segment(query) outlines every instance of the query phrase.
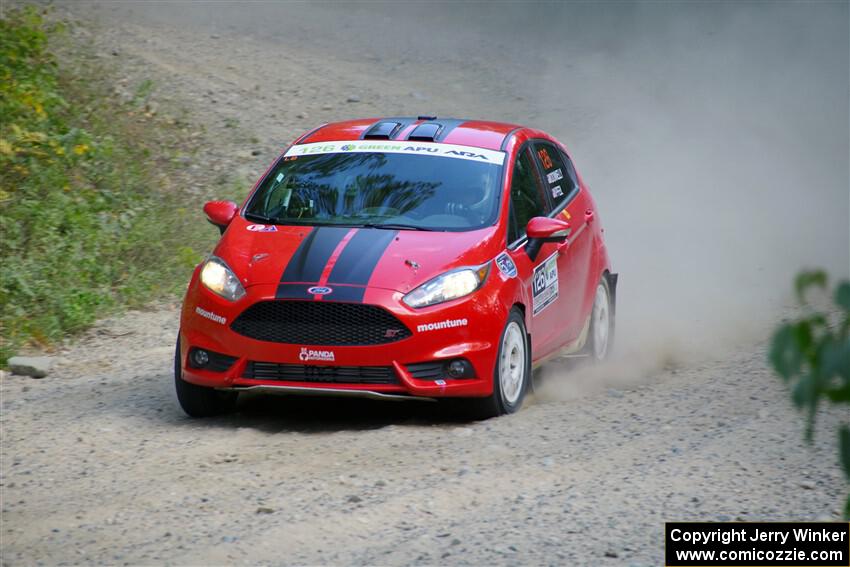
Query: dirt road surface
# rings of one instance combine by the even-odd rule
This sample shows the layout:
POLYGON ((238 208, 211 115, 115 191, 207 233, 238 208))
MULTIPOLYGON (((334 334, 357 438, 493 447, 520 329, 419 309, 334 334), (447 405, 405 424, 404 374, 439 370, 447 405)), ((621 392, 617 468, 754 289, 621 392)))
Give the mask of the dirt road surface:
MULTIPOLYGON (((249 398, 234 416, 200 421, 184 417, 174 398, 171 371, 178 307, 172 303, 106 320, 62 350, 52 375, 40 381, 6 374, 0 380, 2 399, 2 564, 422 564, 659 565, 662 561, 665 520, 807 520, 835 518, 847 486, 838 467, 834 431, 841 414, 823 411, 814 445, 803 444, 802 419, 790 406, 784 386, 766 369, 764 343, 752 338, 756 319, 777 315, 733 302, 714 307, 727 316, 725 332, 719 333, 691 289, 667 297, 674 307, 648 319, 636 306, 642 293, 657 307, 665 298, 650 293, 678 260, 659 261, 660 279, 639 271, 647 257, 630 255, 616 182, 602 156, 611 119, 601 115, 608 104, 617 115, 621 91, 568 88, 552 107, 551 77, 542 77, 529 60, 557 61, 560 51, 518 49, 519 28, 547 17, 514 7, 500 14, 481 3, 434 10, 419 4, 377 13, 373 4, 356 4, 342 16, 338 6, 305 4, 93 3, 60 3, 58 10, 81 22, 72 32, 81 41, 93 41, 100 55, 117 69, 116 97, 149 78, 161 113, 185 109, 192 121, 204 125, 210 152, 195 165, 237 175, 247 183, 298 133, 324 121, 358 116, 424 113, 499 118, 546 126, 585 156, 584 176, 599 180, 598 196, 618 254, 624 282, 620 359, 598 371, 573 371, 554 363, 540 395, 519 414, 483 422, 459 423, 431 404, 295 398, 249 398), (678 310, 697 338, 725 346, 709 353, 660 348, 661 331, 689 292, 693 312, 678 310)), ((547 27, 551 45, 583 44, 585 57, 558 66, 576 85, 604 74, 595 64, 629 65, 609 54, 628 52, 616 34, 576 30, 558 40, 556 24, 547 27)), ((586 14, 574 7, 571 16, 591 18, 597 31, 618 27, 624 15, 608 9, 586 14)), ((836 237, 846 206, 800 238, 836 237)), ((845 269, 847 256, 823 246, 808 258, 845 269)), ((623 153, 640 146, 640 137, 626 128, 623 140, 607 137, 623 153)), ((835 157, 832 149, 801 164, 803 170, 835 157)), ((835 198, 831 177, 823 177, 822 203, 835 198)), ((777 263, 765 258, 760 283, 777 263)), ((717 34, 731 33, 725 21, 715 22, 717 34)), ((758 277, 738 281, 746 292, 758 277)), ((787 278, 767 286, 784 289, 787 278)))

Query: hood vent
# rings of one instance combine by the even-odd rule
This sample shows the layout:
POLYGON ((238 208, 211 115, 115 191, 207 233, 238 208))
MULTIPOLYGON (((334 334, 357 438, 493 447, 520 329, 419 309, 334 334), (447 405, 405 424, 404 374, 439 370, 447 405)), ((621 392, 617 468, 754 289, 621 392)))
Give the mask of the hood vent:
POLYGON ((443 128, 441 124, 435 123, 424 123, 417 126, 410 134, 407 139, 411 141, 435 141, 443 128))
POLYGON ((363 136, 363 139, 378 139, 387 140, 392 138, 402 126, 399 122, 378 122, 368 129, 363 136))

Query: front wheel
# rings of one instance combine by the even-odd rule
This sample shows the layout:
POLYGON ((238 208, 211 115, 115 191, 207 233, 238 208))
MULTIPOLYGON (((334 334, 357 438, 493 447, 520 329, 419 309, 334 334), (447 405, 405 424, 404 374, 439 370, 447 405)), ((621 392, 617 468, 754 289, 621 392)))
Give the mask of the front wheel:
POLYGON ((519 410, 529 387, 531 375, 531 356, 523 315, 518 309, 512 309, 501 335, 494 373, 492 394, 486 398, 465 400, 470 404, 474 416, 482 419, 515 412, 519 410))
POLYGON ((231 412, 235 409, 238 392, 221 392, 212 388, 195 385, 182 379, 182 370, 180 356, 180 342, 178 337, 174 362, 174 378, 177 397, 180 405, 184 412, 191 417, 210 417, 231 412))

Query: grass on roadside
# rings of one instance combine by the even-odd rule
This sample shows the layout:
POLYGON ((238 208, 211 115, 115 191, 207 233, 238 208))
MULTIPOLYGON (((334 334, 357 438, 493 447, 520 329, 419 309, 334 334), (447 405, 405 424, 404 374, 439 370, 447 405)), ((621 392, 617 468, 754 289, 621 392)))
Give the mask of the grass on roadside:
MULTIPOLYGON (((135 101, 120 103, 112 95, 109 78, 81 53, 78 61, 58 63, 50 45, 63 35, 63 24, 49 23, 38 9, 8 10, 0 21, 0 308, 0 366, 23 344, 48 345, 87 326, 106 313, 125 306, 137 306, 154 299, 171 299, 184 285, 192 267, 215 240, 215 234, 195 210, 200 204, 169 180, 169 167, 175 168, 173 133, 166 122, 140 116, 135 101)), ((137 89, 139 98, 147 98, 155 85, 147 81, 137 89)))

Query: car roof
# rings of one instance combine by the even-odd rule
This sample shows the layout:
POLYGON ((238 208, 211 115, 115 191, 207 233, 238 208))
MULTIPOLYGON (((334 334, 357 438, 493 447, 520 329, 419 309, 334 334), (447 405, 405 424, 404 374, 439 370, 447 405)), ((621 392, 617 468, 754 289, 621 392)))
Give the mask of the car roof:
POLYGON ((503 149, 511 134, 523 127, 513 124, 487 121, 449 118, 440 118, 433 116, 418 116, 416 117, 392 117, 359 119, 325 124, 307 133, 297 140, 297 144, 333 141, 345 141, 365 139, 434 142, 478 147, 493 150, 503 149))

